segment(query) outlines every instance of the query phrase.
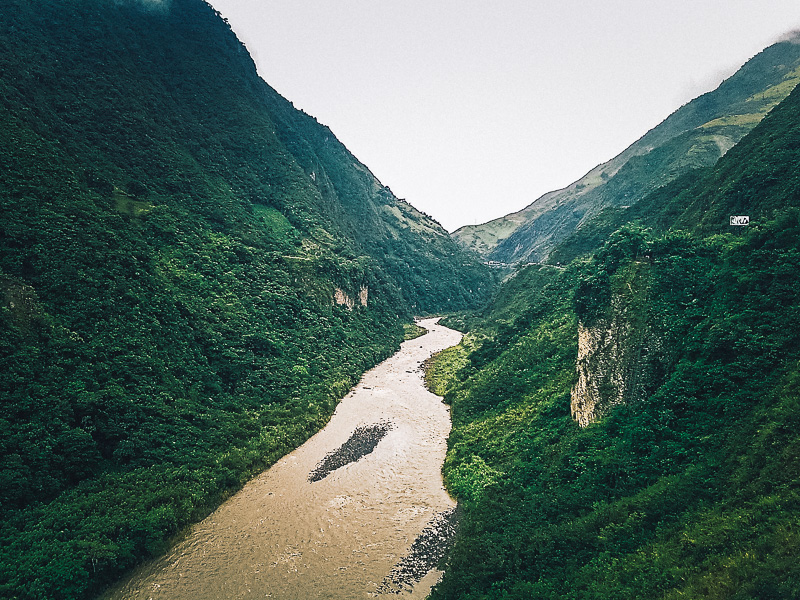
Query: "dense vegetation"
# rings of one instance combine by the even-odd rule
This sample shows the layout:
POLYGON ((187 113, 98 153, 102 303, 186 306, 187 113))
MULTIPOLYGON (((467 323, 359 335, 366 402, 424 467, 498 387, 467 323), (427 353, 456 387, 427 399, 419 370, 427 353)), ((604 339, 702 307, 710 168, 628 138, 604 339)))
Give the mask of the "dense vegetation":
MULTIPOLYGON (((134 0, 8 0, 0 14, 0 434, 0 597, 23 599, 87 599, 135 563, 162 551, 179 529, 204 515, 248 478, 319 429, 357 376, 419 331, 405 326, 412 314, 475 307, 492 289, 491 275, 456 247, 439 225, 392 195, 322 126, 258 79, 250 57, 218 14, 201 0, 144 1, 134 0)), ((713 135, 750 129, 748 119, 720 121, 713 95, 685 111, 687 132, 625 166, 640 195, 674 178, 627 209, 623 179, 603 188, 617 198, 552 253, 553 264, 520 268, 483 313, 462 319, 469 332, 463 344, 440 354, 429 374, 431 385, 452 403, 454 426, 445 468, 445 481, 464 506, 462 525, 445 580, 434 591, 435 598, 647 598, 792 599, 800 597, 799 409, 800 253, 800 92, 795 91, 714 166, 685 160, 693 150, 713 156, 713 135), (647 349, 635 354, 642 380, 625 402, 583 430, 569 417, 578 325, 603 320, 626 292, 636 299, 634 328, 646 330, 647 349), (648 180, 654 167, 691 167, 684 176, 648 180), (731 229, 726 219, 735 214, 751 215, 750 228, 731 229)), ((766 106, 795 80, 796 44, 783 44, 767 58, 778 66, 766 79, 756 60, 739 75, 729 106, 766 106), (749 100, 758 88, 769 97, 749 100)))
POLYGON ((747 600, 800 598, 800 428, 800 289, 796 284, 800 265, 800 90, 795 91, 715 166, 660 189, 634 208, 600 216, 600 234, 588 225, 560 256, 571 259, 567 267, 530 266, 520 270, 483 314, 463 321, 470 330, 463 345, 439 356, 429 376, 452 405, 454 426, 444 472, 446 483, 464 506, 462 525, 447 572, 432 598, 602 599, 699 598, 747 600), (639 310, 628 313, 648 341, 638 358, 642 380, 626 402, 583 429, 570 418, 570 390, 575 380, 578 318, 585 323, 609 314, 612 298, 635 291, 640 288, 639 310), (750 215, 750 228, 729 227, 728 216, 750 215))
POLYGON ((392 195, 321 124, 297 110, 259 79, 248 54, 216 12, 202 1, 9 0, 0 15, 0 389, 0 597, 38 600, 88 598, 136 562, 163 550, 172 535, 213 508, 253 474, 299 444, 326 422, 337 401, 365 370, 391 353, 403 338, 402 322, 415 313, 465 307, 481 301, 491 289, 491 276, 470 257, 459 251, 439 225, 392 195))

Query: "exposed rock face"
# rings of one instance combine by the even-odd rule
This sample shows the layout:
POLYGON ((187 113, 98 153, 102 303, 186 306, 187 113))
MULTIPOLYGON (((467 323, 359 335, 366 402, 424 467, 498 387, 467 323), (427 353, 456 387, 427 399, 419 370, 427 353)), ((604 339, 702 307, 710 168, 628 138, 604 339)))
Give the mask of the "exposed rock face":
POLYGON ((578 374, 578 379, 571 391, 571 414, 581 427, 585 427, 594 420, 595 408, 599 403, 599 387, 597 379, 593 378, 589 366, 589 358, 596 354, 600 341, 596 331, 592 328, 587 328, 583 323, 579 322, 578 327, 578 354, 576 367, 578 374))
POLYGON ((334 303, 341 306, 346 306, 350 311, 355 307, 357 302, 362 306, 366 307, 368 302, 368 287, 361 286, 357 300, 352 298, 343 290, 337 287, 334 292, 334 303))
POLYGON ((597 419, 610 408, 621 403, 625 400, 627 389, 626 369, 631 348, 629 343, 632 329, 630 322, 620 315, 614 302, 612 304, 614 316, 610 319, 601 319, 590 327, 578 322, 578 351, 577 364, 578 380, 571 391, 571 414, 581 427, 585 427, 597 419))
POLYGON ((599 419, 613 407, 622 404, 627 404, 637 399, 653 386, 658 378, 659 364, 664 361, 662 344, 657 334, 647 321, 647 293, 648 279, 644 263, 635 263, 618 284, 605 315, 590 324, 578 321, 578 353, 576 366, 578 378, 571 391, 571 414, 582 428, 599 419))
POLYGON ((0 305, 8 308, 16 324, 27 329, 34 318, 41 313, 37 295, 34 288, 18 280, 6 276, 0 275, 0 295, 3 301, 0 305))

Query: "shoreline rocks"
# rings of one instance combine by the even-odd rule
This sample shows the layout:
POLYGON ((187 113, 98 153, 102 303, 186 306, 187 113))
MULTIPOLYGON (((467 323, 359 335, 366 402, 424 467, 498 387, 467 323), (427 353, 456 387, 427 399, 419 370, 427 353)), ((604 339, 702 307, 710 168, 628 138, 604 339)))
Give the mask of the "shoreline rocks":
POLYGON ((416 539, 411 546, 409 554, 399 561, 377 589, 377 594, 398 594, 421 580, 425 575, 438 566, 447 555, 454 544, 460 512, 458 505, 435 516, 416 539))

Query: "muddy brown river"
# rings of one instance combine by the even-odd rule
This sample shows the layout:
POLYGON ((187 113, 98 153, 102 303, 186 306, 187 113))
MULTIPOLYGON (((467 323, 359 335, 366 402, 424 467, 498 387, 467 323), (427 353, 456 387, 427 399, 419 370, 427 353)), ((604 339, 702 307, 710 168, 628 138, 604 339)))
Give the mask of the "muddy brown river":
POLYGON ((455 504, 443 487, 441 472, 450 426, 449 408, 423 386, 422 362, 434 353, 458 343, 462 334, 437 324, 436 318, 419 322, 430 332, 419 338, 405 342, 397 353, 364 375, 360 383, 340 402, 329 424, 304 444, 257 477, 192 530, 166 557, 140 567, 123 585, 103 597, 108 600, 221 600, 271 598, 281 600, 387 598, 425 598, 440 575, 437 571, 408 565, 431 553, 431 539, 443 533, 455 504))

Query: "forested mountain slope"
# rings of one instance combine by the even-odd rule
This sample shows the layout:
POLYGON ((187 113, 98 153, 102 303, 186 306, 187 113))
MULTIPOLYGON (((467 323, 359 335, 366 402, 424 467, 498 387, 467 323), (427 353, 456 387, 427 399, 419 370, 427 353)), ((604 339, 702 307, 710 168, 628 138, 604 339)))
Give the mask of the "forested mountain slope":
POLYGON ((432 598, 528 598, 585 600, 710 598, 732 600, 792 599, 800 597, 800 433, 800 288, 796 285, 800 264, 800 90, 796 90, 713 167, 679 179, 644 199, 638 206, 601 221, 603 235, 584 234, 583 256, 564 266, 526 266, 507 282, 487 311, 466 321, 470 332, 462 345, 439 356, 429 376, 451 404, 454 424, 444 478, 465 509, 460 531, 445 577, 432 598), (730 215, 750 215, 750 227, 730 227, 730 215))
POLYGON ((762 51, 716 89, 686 104, 612 160, 600 165, 566 188, 546 194, 522 210, 481 225, 463 227, 453 234, 459 242, 483 254, 489 259, 510 263, 545 260, 555 246, 604 209, 634 205, 652 191, 695 169, 711 166, 761 120, 768 111, 787 96, 800 80, 800 42, 793 40, 778 43, 762 51))
POLYGON ((391 194, 324 126, 300 112, 257 77, 252 60, 221 17, 202 0, 8 0, 0 11, 0 408, 0 596, 6 598, 87 598, 142 558, 162 551, 170 535, 203 515, 250 476, 304 440, 326 422, 337 401, 365 370, 392 352, 402 337, 400 324, 412 314, 477 305, 491 292, 491 275, 458 248, 438 224, 391 194))

